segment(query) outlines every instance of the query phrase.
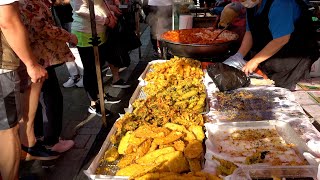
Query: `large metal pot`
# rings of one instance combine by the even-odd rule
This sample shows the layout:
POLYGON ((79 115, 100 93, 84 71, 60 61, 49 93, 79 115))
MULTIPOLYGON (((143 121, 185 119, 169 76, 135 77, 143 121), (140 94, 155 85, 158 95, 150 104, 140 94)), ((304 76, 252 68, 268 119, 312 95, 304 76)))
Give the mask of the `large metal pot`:
POLYGON ((218 41, 217 42, 210 44, 188 44, 176 42, 173 42, 169 40, 162 38, 161 40, 163 43, 165 47, 167 47, 171 54, 178 56, 194 58, 209 58, 217 56, 225 55, 229 50, 230 44, 234 42, 238 39, 238 35, 237 38, 233 40, 227 41, 222 41, 224 42, 218 41))
POLYGON ((217 43, 208 45, 192 44, 184 44, 173 42, 172 42, 162 39, 162 43, 163 41, 165 45, 166 46, 172 55, 193 58, 208 58, 223 55, 227 53, 229 49, 229 45, 234 41, 232 41, 221 43, 217 43))

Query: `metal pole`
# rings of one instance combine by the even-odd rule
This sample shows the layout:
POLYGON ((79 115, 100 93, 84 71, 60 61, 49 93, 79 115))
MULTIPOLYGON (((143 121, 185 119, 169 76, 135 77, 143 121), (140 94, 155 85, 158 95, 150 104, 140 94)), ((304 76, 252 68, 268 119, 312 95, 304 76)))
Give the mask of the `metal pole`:
POLYGON ((89 4, 90 19, 91 23, 92 39, 91 37, 92 42, 89 43, 93 45, 93 46, 95 61, 96 71, 98 87, 99 95, 100 107, 101 109, 102 121, 104 125, 107 125, 105 112, 104 99, 104 94, 102 81, 101 74, 101 70, 99 56, 99 51, 98 46, 100 42, 99 38, 97 35, 95 18, 94 5, 94 0, 88 0, 89 4))

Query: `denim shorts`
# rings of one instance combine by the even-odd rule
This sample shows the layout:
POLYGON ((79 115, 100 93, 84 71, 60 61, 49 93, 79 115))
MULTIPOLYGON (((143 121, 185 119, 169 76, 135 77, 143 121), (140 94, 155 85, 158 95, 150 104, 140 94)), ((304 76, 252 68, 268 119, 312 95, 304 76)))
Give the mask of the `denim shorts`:
POLYGON ((18 122, 21 116, 20 89, 20 79, 18 74, 17 71, 11 71, 6 73, 0 74, 0 130, 4 130, 9 129, 15 126, 18 122))

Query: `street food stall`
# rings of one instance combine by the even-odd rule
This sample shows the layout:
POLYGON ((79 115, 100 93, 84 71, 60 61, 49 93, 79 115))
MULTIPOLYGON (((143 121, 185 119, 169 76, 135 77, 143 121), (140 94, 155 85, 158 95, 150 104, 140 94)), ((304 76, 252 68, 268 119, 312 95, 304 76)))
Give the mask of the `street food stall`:
POLYGON ((253 85, 227 92, 220 92, 217 88, 208 74, 206 64, 194 59, 177 56, 169 60, 161 60, 151 61, 139 78, 140 82, 129 103, 126 114, 115 123, 104 143, 99 153, 85 172, 91 179, 226 179, 247 179, 296 178, 317 179, 319 151, 312 146, 308 146, 308 141, 320 141, 320 134, 311 123, 302 108, 296 101, 292 93, 288 90, 270 85, 266 86, 253 85))
POLYGON ((320 133, 311 123, 309 118, 295 98, 292 92, 286 89, 274 86, 271 80, 252 77, 250 86, 224 92, 219 90, 208 72, 214 62, 201 62, 206 58, 222 56, 228 52, 229 45, 239 37, 232 31, 203 28, 191 28, 193 29, 174 30, 166 32, 162 35, 162 39, 174 57, 169 60, 159 60, 151 61, 139 78, 140 83, 131 97, 126 113, 115 122, 99 152, 85 173, 91 179, 138 179, 142 180, 159 179, 202 179, 213 180, 224 179, 239 180, 262 179, 319 179, 319 165, 320 159, 319 146, 312 146, 310 142, 320 142, 320 133))

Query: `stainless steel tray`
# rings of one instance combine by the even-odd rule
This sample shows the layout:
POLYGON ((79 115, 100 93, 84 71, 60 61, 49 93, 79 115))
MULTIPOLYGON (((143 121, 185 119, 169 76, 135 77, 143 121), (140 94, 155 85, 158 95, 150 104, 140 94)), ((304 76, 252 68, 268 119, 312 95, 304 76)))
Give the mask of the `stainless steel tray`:
MULTIPOLYGON (((106 175, 96 174, 96 171, 99 166, 99 162, 102 158, 103 157, 105 152, 113 146, 113 145, 110 141, 110 137, 116 132, 116 128, 114 124, 113 126, 109 132, 99 152, 93 160, 88 169, 83 171, 86 176, 90 179, 95 180, 108 180, 112 179, 119 180, 127 180, 130 178, 126 176, 120 176, 106 175)), ((113 166, 114 165, 110 165, 111 169, 113 166)))

